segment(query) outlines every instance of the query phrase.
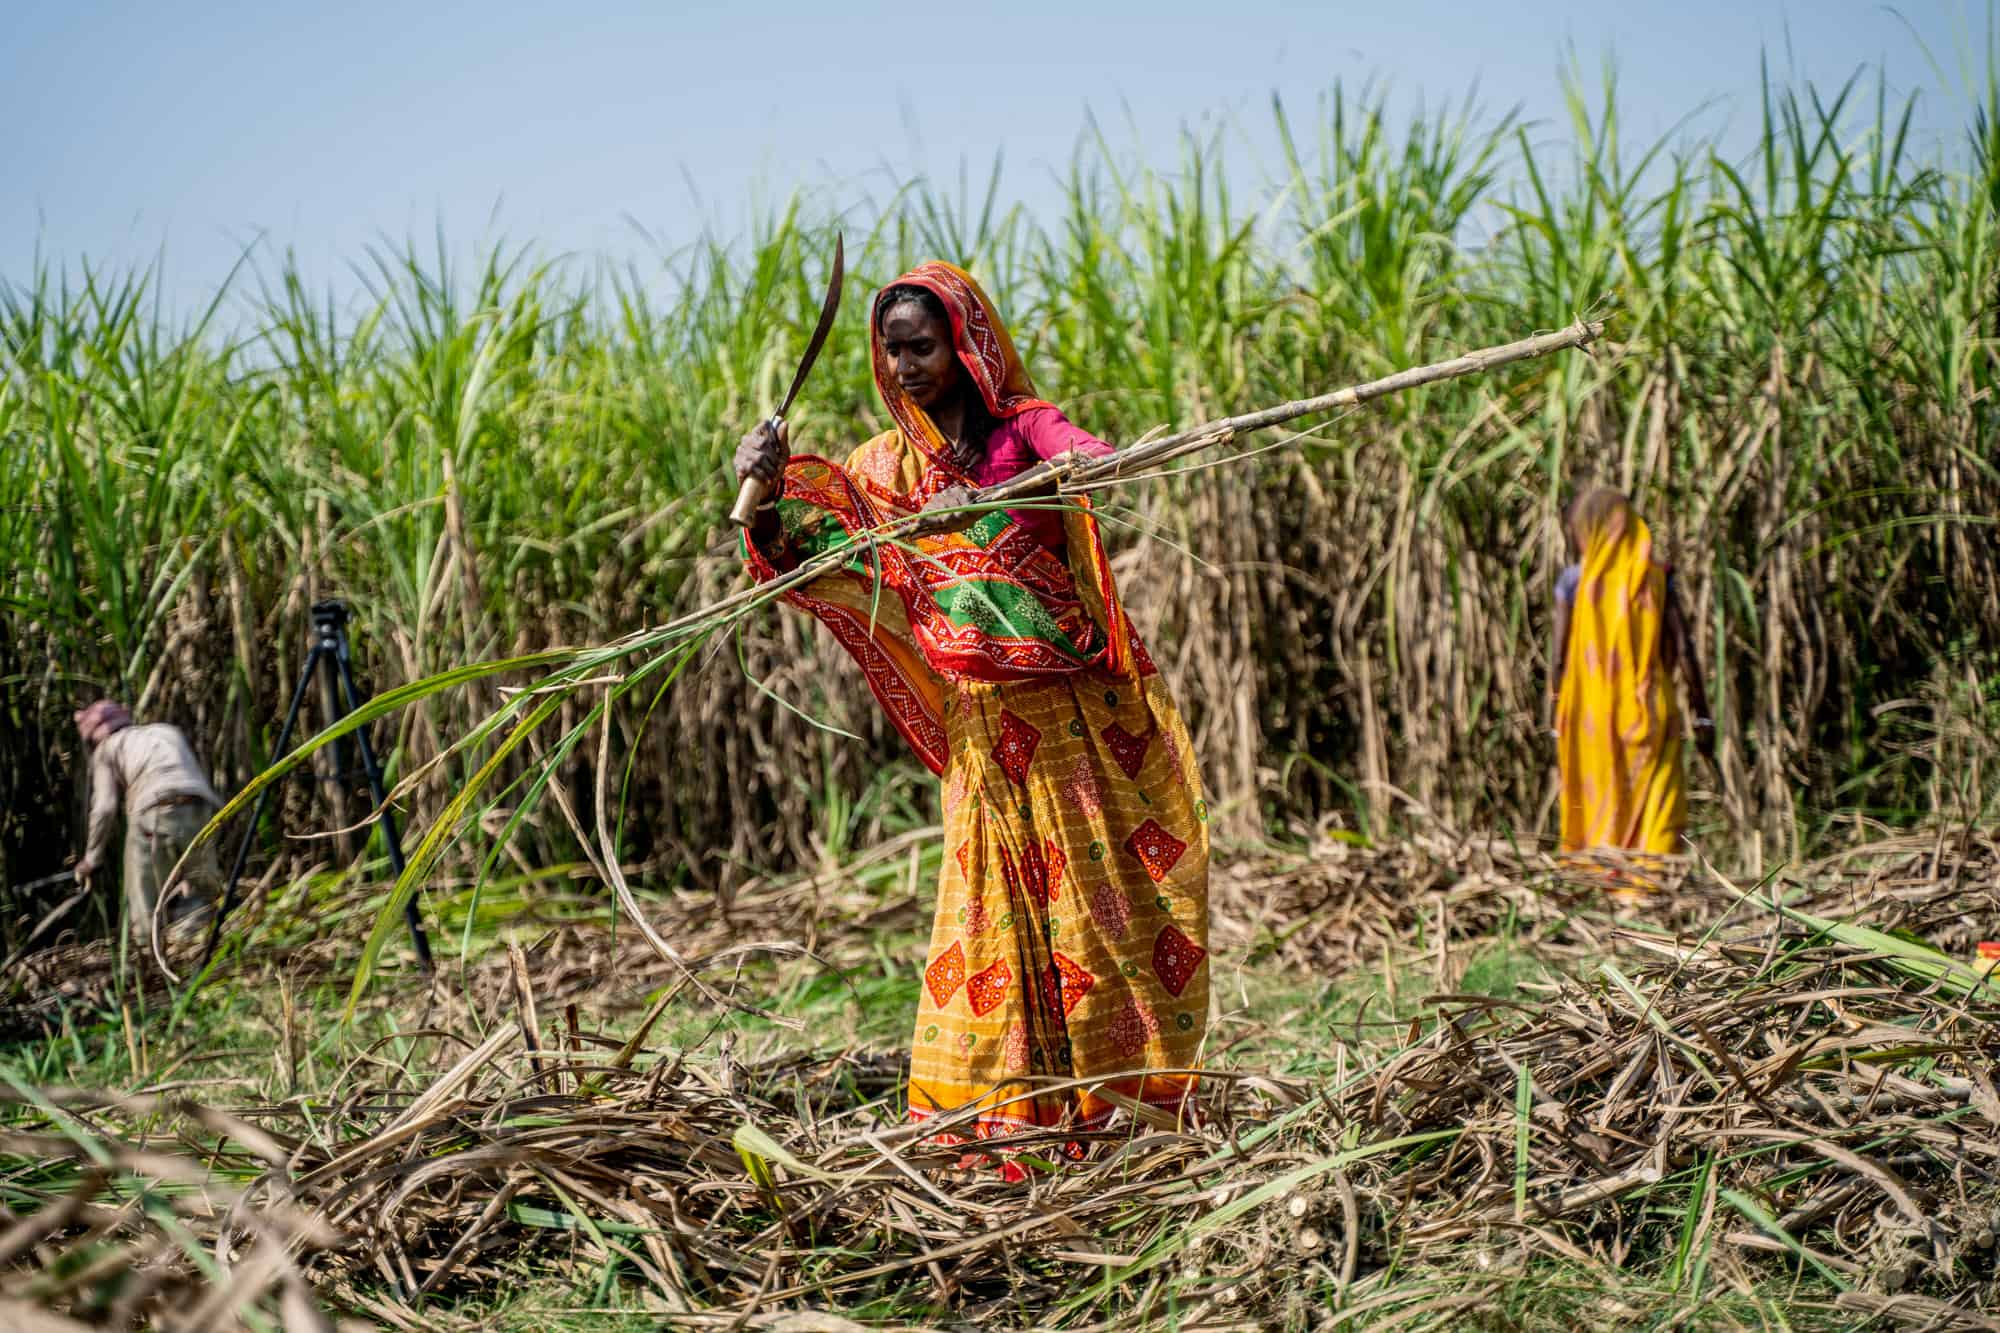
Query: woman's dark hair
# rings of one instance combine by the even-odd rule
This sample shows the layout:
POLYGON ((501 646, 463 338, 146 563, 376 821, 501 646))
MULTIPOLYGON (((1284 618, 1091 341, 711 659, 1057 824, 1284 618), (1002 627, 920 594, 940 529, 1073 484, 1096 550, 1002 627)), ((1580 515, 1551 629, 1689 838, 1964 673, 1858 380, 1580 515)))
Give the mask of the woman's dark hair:
MULTIPOLYGON (((998 423, 988 410, 981 393, 969 374, 960 374, 960 392, 963 398, 963 421, 961 445, 968 456, 957 460, 961 465, 968 465, 984 455, 990 437, 998 423)), ((880 332, 882 323, 893 308, 909 304, 917 305, 950 331, 952 327, 948 312, 938 295, 923 286, 905 283, 893 285, 884 290, 875 307, 876 332, 880 332)))
POLYGON ((889 311, 897 306, 914 303, 949 328, 950 324, 948 313, 941 300, 929 289, 918 285, 905 283, 893 285, 885 290, 877 302, 875 315, 878 332, 889 311))

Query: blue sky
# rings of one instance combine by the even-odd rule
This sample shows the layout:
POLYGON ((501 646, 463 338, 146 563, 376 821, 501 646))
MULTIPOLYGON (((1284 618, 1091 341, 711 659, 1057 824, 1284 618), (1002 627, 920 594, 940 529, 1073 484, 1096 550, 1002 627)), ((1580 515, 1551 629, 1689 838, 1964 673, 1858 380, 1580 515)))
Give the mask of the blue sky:
POLYGON ((978 179, 1004 149, 1004 200, 1043 204, 1091 111, 1120 147, 1166 163, 1181 125, 1239 124, 1245 160, 1263 149, 1272 92, 1303 114, 1333 80, 1385 79, 1404 103, 1457 101, 1476 80, 1489 109, 1520 105, 1550 140, 1563 134, 1558 67, 1568 47, 1594 68, 1607 52, 1617 56, 1628 136, 1649 141, 1707 102, 1704 125, 1747 136, 1756 118, 1758 54, 1830 84, 1862 65, 1885 68, 1896 91, 1922 90, 1924 132, 1955 136, 1964 122, 1965 43, 1986 44, 1986 10, 1974 0, 1915 0, 1900 10, 1846 0, 1781 5, 1763 0, 1522 0, 1500 5, 1411 0, 1382 4, 1209 0, 1205 3, 946 5, 518 3, 99 3, 82 0, 11 0, 0 32, 0 279, 25 279, 37 250, 56 261, 145 262, 164 248, 170 292, 197 295, 255 238, 296 249, 312 277, 339 287, 371 241, 444 231, 459 246, 501 236, 554 252, 620 258, 651 253, 632 220, 672 246, 708 223, 729 230, 759 201, 805 186, 845 203, 920 171, 951 180, 964 160, 978 179))

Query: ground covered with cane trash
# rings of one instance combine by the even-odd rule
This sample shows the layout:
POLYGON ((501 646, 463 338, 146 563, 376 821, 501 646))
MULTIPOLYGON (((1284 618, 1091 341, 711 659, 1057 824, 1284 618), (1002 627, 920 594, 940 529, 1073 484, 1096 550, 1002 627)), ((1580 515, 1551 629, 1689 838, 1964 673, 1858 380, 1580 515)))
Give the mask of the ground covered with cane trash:
POLYGON ((381 885, 305 879, 261 906, 242 953, 189 1004, 97 943, 60 945, 23 960, 6 1001, 0 1312, 17 1327, 309 1328, 829 1328, 881 1326, 1557 1328, 1631 1322, 1635 1327, 1992 1328, 2000 1206, 2000 998, 1971 965, 1978 939, 2000 937, 2000 843, 1959 829, 1874 841, 1751 885, 1692 866, 1654 902, 1609 903, 1542 855, 1438 831, 1375 847, 1349 834, 1226 851, 1215 870, 1216 1020, 1198 1118, 1147 1115, 1099 1135, 1083 1165, 1057 1164, 1062 1134, 1028 1150, 1025 1186, 922 1142, 902 1120, 900 1095, 936 841, 920 829, 802 881, 751 883, 719 914, 702 894, 647 902, 666 954, 592 896, 545 879, 478 902, 436 894, 437 929, 473 946, 427 986, 409 958, 390 961, 344 1031, 350 933, 323 927, 378 910, 381 885))

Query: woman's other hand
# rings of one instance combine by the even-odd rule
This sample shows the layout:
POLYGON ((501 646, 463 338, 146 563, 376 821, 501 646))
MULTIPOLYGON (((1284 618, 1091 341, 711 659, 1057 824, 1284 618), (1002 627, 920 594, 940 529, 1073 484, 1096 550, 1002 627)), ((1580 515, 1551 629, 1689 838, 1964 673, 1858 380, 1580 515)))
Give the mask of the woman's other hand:
POLYGON ((963 530, 982 518, 984 513, 964 508, 973 502, 973 492, 965 486, 950 486, 940 491, 924 504, 920 512, 932 515, 931 523, 936 530, 954 532, 963 530), (963 512, 938 512, 955 510, 963 512))
POLYGON ((753 477, 768 486, 776 481, 790 457, 788 422, 774 427, 769 419, 761 422, 743 437, 734 459, 734 471, 739 481, 753 477))

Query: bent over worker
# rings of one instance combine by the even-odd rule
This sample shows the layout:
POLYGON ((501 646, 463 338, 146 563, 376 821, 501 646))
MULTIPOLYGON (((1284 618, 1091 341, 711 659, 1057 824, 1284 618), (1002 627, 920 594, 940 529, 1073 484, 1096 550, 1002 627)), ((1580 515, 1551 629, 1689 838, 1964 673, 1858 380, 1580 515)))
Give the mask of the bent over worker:
MULTIPOLYGON (((165 723, 134 725, 130 711, 118 702, 104 698, 73 715, 83 740, 92 748, 88 842, 74 870, 80 882, 88 883, 102 867, 122 800, 126 814, 123 878, 127 905, 127 928, 139 942, 149 939, 152 914, 173 869, 192 840, 222 802, 207 779, 182 730, 165 723)), ((220 878, 211 846, 203 848, 190 862, 168 911, 176 919, 204 909, 215 896, 220 878)))

